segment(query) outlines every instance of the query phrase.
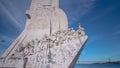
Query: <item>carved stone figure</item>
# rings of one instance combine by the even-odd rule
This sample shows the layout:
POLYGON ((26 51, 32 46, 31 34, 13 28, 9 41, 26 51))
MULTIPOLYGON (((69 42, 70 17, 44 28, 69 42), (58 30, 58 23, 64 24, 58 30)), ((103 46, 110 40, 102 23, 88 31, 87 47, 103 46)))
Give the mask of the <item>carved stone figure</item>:
POLYGON ((87 36, 83 30, 84 30, 79 23, 78 30, 76 31, 72 29, 68 29, 68 26, 67 17, 63 11, 59 8, 59 0, 32 0, 31 7, 30 5, 30 10, 27 11, 26 14, 28 17, 26 25, 24 30, 18 37, 11 45, 2 56, 5 58, 0 58, 0 67, 17 68, 73 68, 81 52, 88 37, 87 36), (10 61, 12 62, 9 62, 10 61))

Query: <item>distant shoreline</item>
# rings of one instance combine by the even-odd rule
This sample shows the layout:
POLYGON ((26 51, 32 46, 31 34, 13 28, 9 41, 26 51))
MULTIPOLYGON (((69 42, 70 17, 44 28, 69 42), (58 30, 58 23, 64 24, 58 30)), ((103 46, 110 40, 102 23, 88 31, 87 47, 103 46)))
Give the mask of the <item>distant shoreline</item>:
POLYGON ((115 61, 113 62, 106 62, 96 63, 92 63, 95 64, 120 64, 120 61, 115 61))
POLYGON ((78 64, 120 64, 120 61, 101 61, 103 62, 99 61, 101 62, 97 62, 85 63, 75 63, 78 64))

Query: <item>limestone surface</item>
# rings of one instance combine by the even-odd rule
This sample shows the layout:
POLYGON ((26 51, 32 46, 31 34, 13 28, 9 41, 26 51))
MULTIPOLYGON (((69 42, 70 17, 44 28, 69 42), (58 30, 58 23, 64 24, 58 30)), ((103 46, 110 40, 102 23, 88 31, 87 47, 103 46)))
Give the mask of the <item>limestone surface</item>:
POLYGON ((26 14, 28 18, 27 21, 26 25, 24 30, 18 37, 10 46, 2 56, 4 58, 0 58, 0 67, 21 68, 73 68, 81 52, 88 37, 85 33, 83 28, 82 28, 79 23, 78 28, 78 30, 76 31, 72 29, 68 29, 68 24, 67 17, 63 11, 59 8, 59 0, 32 0, 31 7, 30 5, 30 10, 26 11, 26 14))

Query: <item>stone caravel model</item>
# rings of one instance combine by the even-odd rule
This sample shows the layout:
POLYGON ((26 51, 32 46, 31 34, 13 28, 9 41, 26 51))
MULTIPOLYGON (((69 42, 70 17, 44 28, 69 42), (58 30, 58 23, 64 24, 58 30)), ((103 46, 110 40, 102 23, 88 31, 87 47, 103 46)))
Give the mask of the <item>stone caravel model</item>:
POLYGON ((84 45, 87 40, 88 37, 85 34, 82 27, 78 26, 80 28, 76 31, 72 29, 68 29, 68 25, 67 18, 65 14, 59 7, 59 0, 32 0, 30 10, 27 11, 26 14, 28 18, 25 29, 24 30, 20 35, 11 45, 2 56, 2 58, 0 58, 0 67, 21 68, 73 68, 77 60, 84 45))

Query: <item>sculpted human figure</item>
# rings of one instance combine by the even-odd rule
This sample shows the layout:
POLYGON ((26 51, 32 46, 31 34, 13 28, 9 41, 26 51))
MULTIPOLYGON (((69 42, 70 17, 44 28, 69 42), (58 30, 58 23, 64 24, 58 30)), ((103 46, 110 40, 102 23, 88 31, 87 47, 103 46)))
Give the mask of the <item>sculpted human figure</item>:
POLYGON ((81 27, 79 22, 78 27, 78 34, 81 36, 85 35, 85 32, 83 30, 85 29, 81 27))
MULTIPOLYGON (((21 58, 19 59, 24 61, 23 62, 18 61, 20 63, 14 68, 74 68, 74 65, 84 45, 83 45, 87 39, 88 38, 85 34, 83 30, 84 30, 80 25, 79 23, 78 27, 78 31, 74 31, 73 29, 68 29, 68 23, 66 14, 64 13, 62 9, 59 8, 59 0, 32 0, 32 3, 29 10, 28 10, 26 15, 28 16, 28 17, 25 28, 18 38, 11 44, 8 50, 4 53, 2 57, 8 57, 6 58, 13 57, 13 56, 16 57, 21 58), (36 40, 37 37, 40 40, 36 40), (25 57, 28 60, 24 60, 25 57), (21 65, 21 62, 23 64, 21 65)), ((17 64, 12 62, 11 63, 3 62, 4 66, 6 67, 5 63, 10 64, 9 66, 8 64, 8 68, 9 68, 13 65, 10 63, 17 64)), ((15 61, 16 63, 16 60, 14 60, 15 61)), ((0 66, 2 66, 1 64, 0 66)))

